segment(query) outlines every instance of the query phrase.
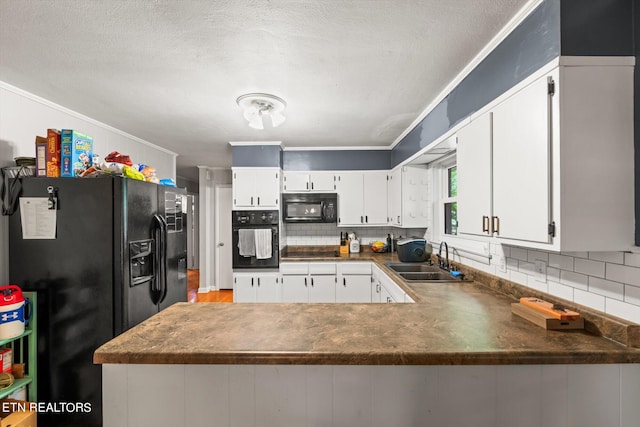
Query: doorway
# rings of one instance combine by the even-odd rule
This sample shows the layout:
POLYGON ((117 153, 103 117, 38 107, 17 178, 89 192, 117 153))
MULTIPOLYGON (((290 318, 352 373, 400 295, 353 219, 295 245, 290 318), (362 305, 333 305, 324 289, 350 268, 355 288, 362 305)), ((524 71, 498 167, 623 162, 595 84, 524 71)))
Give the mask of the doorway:
POLYGON ((229 185, 215 185, 215 249, 215 282, 217 289, 233 289, 232 260, 232 187, 229 185))

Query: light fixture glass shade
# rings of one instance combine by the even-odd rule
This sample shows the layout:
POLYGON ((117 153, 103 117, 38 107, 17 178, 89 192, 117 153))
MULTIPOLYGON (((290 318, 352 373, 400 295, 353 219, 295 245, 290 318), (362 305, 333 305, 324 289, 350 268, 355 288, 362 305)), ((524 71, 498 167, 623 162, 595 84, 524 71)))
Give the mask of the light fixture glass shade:
POLYGON ((243 95, 237 98, 237 104, 244 110, 243 117, 249 122, 249 126, 255 129, 264 129, 264 117, 269 115, 273 128, 281 125, 286 119, 282 113, 286 107, 286 103, 280 98, 268 94, 254 93, 243 95))

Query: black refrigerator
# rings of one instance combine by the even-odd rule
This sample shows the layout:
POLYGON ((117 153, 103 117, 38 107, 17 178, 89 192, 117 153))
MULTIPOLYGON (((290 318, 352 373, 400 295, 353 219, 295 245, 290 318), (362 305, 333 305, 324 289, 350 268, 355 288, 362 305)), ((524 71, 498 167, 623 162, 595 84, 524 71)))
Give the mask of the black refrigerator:
POLYGON ((186 243, 184 190, 120 177, 104 177, 94 178, 23 178, 21 197, 54 198, 57 225, 55 239, 23 239, 20 209, 10 216, 9 242, 10 280, 24 290, 38 292, 38 348, 37 393, 39 402, 90 402, 91 413, 38 413, 38 423, 45 426, 102 426, 102 393, 101 366, 93 364, 93 353, 101 345, 175 302, 187 301, 186 243))

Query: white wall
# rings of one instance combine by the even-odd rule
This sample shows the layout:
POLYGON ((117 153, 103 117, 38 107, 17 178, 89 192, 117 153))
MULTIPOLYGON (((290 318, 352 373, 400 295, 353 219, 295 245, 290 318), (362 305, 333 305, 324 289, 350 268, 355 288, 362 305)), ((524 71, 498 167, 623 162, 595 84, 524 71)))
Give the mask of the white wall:
MULTIPOLYGON (((13 158, 22 156, 35 157, 35 136, 46 136, 47 128, 65 128, 76 129, 93 137, 94 141, 94 152, 100 155, 101 159, 111 151, 118 151, 129 155, 134 163, 143 163, 155 167, 159 177, 176 179, 175 160, 176 154, 95 120, 0 81, 0 166, 15 166, 13 158)), ((0 221, 0 281, 5 284, 9 282, 8 263, 8 220, 3 217, 0 221)))

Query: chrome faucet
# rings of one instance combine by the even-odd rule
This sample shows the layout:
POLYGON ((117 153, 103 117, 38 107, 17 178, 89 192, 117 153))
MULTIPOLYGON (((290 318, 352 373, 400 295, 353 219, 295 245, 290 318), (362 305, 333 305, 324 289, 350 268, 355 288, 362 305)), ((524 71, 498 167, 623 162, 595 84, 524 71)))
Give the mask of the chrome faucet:
POLYGON ((438 254, 437 256, 438 260, 438 266, 444 269, 449 270, 450 265, 449 264, 449 258, 448 245, 443 239, 440 244, 438 254), (442 251, 442 247, 444 243, 445 249, 445 255, 446 257, 444 261, 443 260, 441 255, 442 251))

